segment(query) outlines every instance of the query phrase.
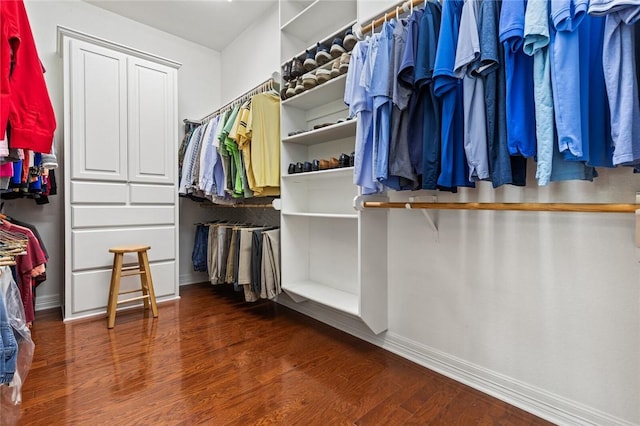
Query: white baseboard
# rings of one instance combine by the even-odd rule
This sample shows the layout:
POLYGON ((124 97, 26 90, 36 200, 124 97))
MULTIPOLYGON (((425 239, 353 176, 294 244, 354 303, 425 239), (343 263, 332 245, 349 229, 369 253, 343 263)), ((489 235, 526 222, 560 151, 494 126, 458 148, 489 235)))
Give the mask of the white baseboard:
POLYGON ((207 273, 203 272, 191 272, 193 273, 179 275, 179 286, 186 285, 195 284, 197 283, 208 282, 209 280, 207 273))
MULTIPOLYGON (((89 319, 100 316, 105 317, 106 315, 106 307, 102 310, 93 311, 82 314, 77 315, 70 318, 63 318, 63 322, 66 323, 72 322, 80 320, 89 319)), ((130 305, 117 308, 117 312, 120 312, 135 309, 139 309, 143 307, 143 303, 142 302, 136 303, 130 305)), ((156 303, 160 305, 166 302, 174 301, 180 299, 180 295, 176 296, 166 296, 163 298, 157 298, 156 303)))
POLYGON ((55 295, 36 296, 35 305, 35 311, 39 311, 49 309, 56 308, 61 306, 61 294, 53 294, 55 295))
POLYGON ((414 362, 427 368, 522 409, 537 416, 559 425, 601 425, 638 426, 627 421, 514 379, 483 367, 471 363, 391 332, 374 335, 361 320, 310 301, 297 303, 284 294, 278 296, 277 302, 281 304, 414 362))

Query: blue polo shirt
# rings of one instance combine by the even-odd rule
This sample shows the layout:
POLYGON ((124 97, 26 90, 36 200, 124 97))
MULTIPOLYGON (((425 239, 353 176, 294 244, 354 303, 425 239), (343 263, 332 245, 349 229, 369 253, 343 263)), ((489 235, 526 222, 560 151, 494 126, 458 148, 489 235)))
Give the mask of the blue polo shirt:
POLYGON ((464 2, 460 0, 450 0, 444 2, 442 10, 442 18, 434 69, 434 94, 440 98, 442 103, 441 162, 441 172, 438 178, 438 186, 455 192, 458 186, 473 187, 473 183, 468 180, 468 170, 463 143, 463 95, 462 82, 456 78, 454 72, 455 52, 457 44, 460 20, 464 2))
POLYGON ((551 50, 552 84, 554 96, 554 109, 559 148, 560 152, 568 151, 565 158, 584 160, 582 121, 581 106, 582 98, 587 102, 586 92, 582 94, 580 80, 580 35, 578 29, 587 13, 587 0, 551 0, 550 9, 552 27, 550 45, 551 50))
POLYGON ((380 192, 379 186, 374 182, 373 175, 372 158, 373 130, 372 121, 373 100, 368 94, 366 88, 360 84, 368 53, 371 38, 356 44, 352 51, 345 86, 344 102, 349 108, 349 115, 358 119, 356 132, 354 156, 354 184, 360 186, 363 194, 369 194, 380 192))
POLYGON ((582 78, 581 83, 582 90, 588 93, 587 102, 582 104, 583 126, 583 132, 587 133, 588 139, 584 141, 585 159, 588 165, 595 167, 613 167, 613 141, 611 137, 611 118, 603 68, 604 27, 606 18, 588 15, 580 27, 581 75, 589 78, 582 78))
POLYGON ((510 156, 507 141, 506 116, 506 107, 504 51, 499 39, 499 2, 495 0, 489 0, 481 2, 479 20, 480 52, 480 62, 481 66, 472 72, 484 79, 485 105, 485 110, 487 125, 487 138, 489 167, 493 187, 497 188, 505 184, 524 186, 526 182, 526 158, 519 156, 510 156))
POLYGON ((419 29, 415 71, 416 89, 418 98, 417 102, 421 107, 422 114, 413 121, 422 120, 423 124, 421 137, 422 147, 422 189, 437 189, 437 181, 440 173, 441 163, 441 118, 442 110, 440 100, 434 93, 434 82, 433 78, 442 11, 440 4, 430 0, 425 6, 419 29))
POLYGON ((373 148, 374 157, 373 161, 374 173, 374 178, 379 182, 392 189, 399 190, 399 179, 395 176, 389 176, 388 172, 389 162, 389 149, 390 139, 393 85, 393 79, 391 51, 393 40, 393 33, 396 23, 396 19, 383 24, 378 43, 377 54, 373 65, 370 86, 370 91, 373 98, 373 148))
POLYGON ((521 155, 525 157, 533 157, 536 152, 533 82, 533 63, 532 58, 525 54, 522 49, 524 37, 524 28, 526 0, 509 0, 502 2, 502 7, 499 26, 500 30, 500 40, 503 44, 505 52, 507 138, 510 155, 521 155))
POLYGON ((613 165, 636 166, 640 164, 640 97, 638 89, 638 82, 633 70, 637 65, 634 56, 634 34, 638 35, 637 22, 640 17, 640 6, 630 4, 624 1, 595 1, 590 5, 589 12, 599 14, 607 14, 604 31, 603 62, 603 67, 611 116, 611 134, 614 146, 613 165))

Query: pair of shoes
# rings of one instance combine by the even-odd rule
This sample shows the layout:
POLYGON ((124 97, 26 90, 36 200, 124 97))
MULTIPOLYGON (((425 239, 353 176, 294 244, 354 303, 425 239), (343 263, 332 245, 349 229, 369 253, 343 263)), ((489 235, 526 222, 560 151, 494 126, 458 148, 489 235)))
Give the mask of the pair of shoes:
POLYGON ((336 123, 321 123, 323 124, 318 124, 313 126, 313 129, 316 130, 321 128, 330 126, 336 123))
POLYGON ((334 157, 332 157, 328 160, 324 159, 319 160, 319 170, 325 170, 337 168, 339 167, 339 160, 334 157))
POLYGON ((302 173, 303 171, 304 165, 300 162, 296 163, 290 163, 288 167, 288 174, 293 174, 302 173))
POLYGON ((343 153, 343 154, 340 155, 339 160, 339 167, 342 168, 346 167, 350 167, 351 159, 352 158, 348 155, 343 153))
POLYGON ((291 66, 291 75, 293 78, 297 78, 302 76, 305 70, 303 64, 302 60, 299 58, 295 57, 292 59, 291 66))
POLYGON ((303 63, 303 65, 306 71, 310 71, 314 69, 318 66, 318 64, 315 58, 316 54, 316 49, 307 49, 306 52, 306 57, 303 63))
POLYGON ((318 68, 315 73, 318 84, 324 83, 332 78, 331 75, 331 71, 327 69, 323 68, 318 68))
POLYGON ((300 134, 305 133, 309 130, 304 130, 298 129, 300 130, 295 130, 288 132, 288 136, 294 136, 300 134))
POLYGON ((313 73, 308 72, 302 76, 302 80, 303 86, 305 90, 309 90, 318 85, 318 81, 316 77, 313 73))
POLYGON ((350 59, 350 53, 345 52, 341 55, 339 60, 335 60, 332 66, 331 73, 332 78, 336 77, 347 72, 348 70, 350 59))
POLYGON ((301 77, 299 77, 296 79, 296 83, 294 88, 294 92, 296 95, 302 93, 305 89, 301 77))
POLYGON ((296 93, 295 88, 296 84, 296 80, 292 80, 287 83, 287 87, 286 89, 285 96, 288 98, 294 97, 296 93))
POLYGON ((343 39, 339 37, 337 37, 333 39, 332 44, 330 50, 330 54, 332 58, 336 58, 340 56, 342 54, 346 52, 346 51, 343 45, 343 39))
POLYGON ((358 41, 356 37, 354 36, 351 28, 350 28, 346 30, 345 35, 343 41, 343 46, 346 50, 347 51, 351 51, 357 42, 358 41))
POLYGON ((316 52, 314 58, 316 62, 316 66, 320 66, 325 64, 331 60, 332 56, 330 52, 328 47, 324 44, 318 42, 316 46, 316 52))
POLYGON ((291 72, 291 62, 286 62, 282 67, 282 77, 284 81, 288 82, 292 79, 291 72))
POLYGON ((294 80, 302 75, 304 71, 303 63, 299 58, 295 57, 292 60, 284 64, 282 68, 282 79, 288 82, 294 80))
POLYGON ((306 161, 304 162, 290 163, 288 167, 288 174, 295 174, 311 172, 320 170, 320 161, 314 159, 313 162, 306 161))

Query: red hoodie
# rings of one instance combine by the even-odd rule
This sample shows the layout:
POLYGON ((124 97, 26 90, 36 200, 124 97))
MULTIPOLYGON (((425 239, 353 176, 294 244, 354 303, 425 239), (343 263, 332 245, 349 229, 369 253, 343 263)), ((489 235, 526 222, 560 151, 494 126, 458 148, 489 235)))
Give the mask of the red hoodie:
POLYGON ((8 121, 11 127, 9 145, 13 148, 31 149, 36 152, 49 153, 52 145, 53 135, 56 125, 55 114, 49 96, 43 74, 43 68, 39 59, 23 0, 0 0, 0 25, 1 29, 0 48, 0 136, 4 139, 8 121))

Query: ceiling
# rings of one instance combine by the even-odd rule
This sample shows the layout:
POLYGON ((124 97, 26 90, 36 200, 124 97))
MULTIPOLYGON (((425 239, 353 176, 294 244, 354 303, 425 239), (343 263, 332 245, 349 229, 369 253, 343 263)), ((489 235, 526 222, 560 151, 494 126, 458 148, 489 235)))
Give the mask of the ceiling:
POLYGON ((89 3, 117 14, 218 51, 221 51, 241 33, 273 7, 277 7, 277 0, 175 0, 171 1, 163 0, 84 0, 89 3))

